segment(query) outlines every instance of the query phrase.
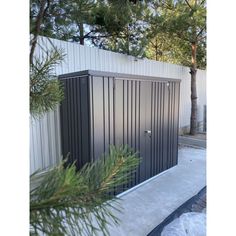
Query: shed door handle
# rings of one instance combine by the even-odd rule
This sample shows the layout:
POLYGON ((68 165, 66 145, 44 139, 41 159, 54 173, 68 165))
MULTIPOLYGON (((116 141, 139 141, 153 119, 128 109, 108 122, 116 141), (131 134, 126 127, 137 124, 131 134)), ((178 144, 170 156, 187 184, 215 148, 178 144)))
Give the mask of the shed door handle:
POLYGON ((151 130, 145 130, 144 132, 148 134, 151 134, 152 133, 151 130))

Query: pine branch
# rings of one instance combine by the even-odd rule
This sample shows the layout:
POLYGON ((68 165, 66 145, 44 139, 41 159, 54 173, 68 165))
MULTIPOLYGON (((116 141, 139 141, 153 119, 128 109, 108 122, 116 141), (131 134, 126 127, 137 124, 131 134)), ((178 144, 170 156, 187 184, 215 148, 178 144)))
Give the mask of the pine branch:
MULTIPOLYGON (((86 164, 81 170, 76 171, 75 163, 65 168, 63 167, 66 162, 63 162, 57 167, 51 170, 40 179, 42 179, 39 185, 30 192, 30 215, 31 235, 37 235, 40 231, 48 235, 55 233, 54 235, 78 235, 82 232, 86 235, 90 236, 94 235, 98 230, 102 231, 104 235, 109 235, 107 225, 111 223, 115 224, 119 224, 119 219, 114 215, 113 211, 120 211, 119 199, 110 194, 116 188, 130 181, 140 161, 136 154, 126 146, 117 148, 111 146, 109 154, 93 163, 86 164)), ((33 175, 35 181, 37 177, 33 175)))
POLYGON ((188 5, 191 10, 194 10, 188 1, 189 0, 185 0, 186 4, 188 5))
POLYGON ((45 51, 45 55, 42 59, 35 57, 31 65, 30 70, 30 112, 33 117, 38 117, 51 110, 55 109, 56 105, 63 99, 63 92, 60 84, 55 75, 53 71, 56 65, 62 62, 64 56, 62 52, 55 48, 54 49, 45 51))

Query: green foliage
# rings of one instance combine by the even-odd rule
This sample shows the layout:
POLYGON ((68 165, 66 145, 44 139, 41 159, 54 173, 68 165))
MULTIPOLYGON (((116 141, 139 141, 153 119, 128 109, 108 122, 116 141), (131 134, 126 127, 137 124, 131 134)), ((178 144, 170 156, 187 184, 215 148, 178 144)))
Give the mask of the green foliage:
MULTIPOLYGON (((169 35, 164 33, 158 33, 156 36, 149 41, 146 52, 146 56, 150 59, 176 64, 182 65, 190 67, 191 65, 191 52, 189 43, 183 42, 180 38, 176 37, 169 37, 169 35)), ((207 43, 203 42, 198 44, 197 53, 198 68, 203 69, 206 67, 206 44, 207 43)))
MULTIPOLYGON (((206 6, 205 1, 193 0, 155 0, 151 1, 107 0, 50 0, 41 27, 41 34, 46 36, 69 41, 92 44, 97 47, 118 52, 141 57, 157 58, 158 60, 190 66, 191 62, 191 42, 197 42, 197 60, 199 69, 206 66, 206 6), (158 40, 158 49, 153 48, 152 42, 158 40), (159 56, 155 53, 158 52, 159 56)), ((31 22, 32 34, 35 25, 35 21, 41 1, 36 0, 31 0, 31 22)))
MULTIPOLYGON (((119 30, 116 34, 104 39, 99 41, 100 48, 106 49, 138 57, 145 57, 145 48, 147 44, 147 30, 149 26, 148 21, 147 23, 147 18, 149 14, 149 10, 145 1, 140 1, 135 4, 130 1, 119 1, 114 8, 115 14, 120 26, 116 28, 119 30), (121 20, 122 24, 120 24, 121 20), (122 14, 119 13, 122 12, 122 14)), ((113 12, 109 18, 114 18, 112 16, 113 12)))
POLYGON ((55 109, 56 105, 63 99, 63 92, 62 88, 53 71, 55 66, 63 60, 63 52, 55 48, 54 49, 45 51, 45 54, 43 58, 35 57, 34 58, 33 62, 30 66, 30 112, 32 116, 37 117, 51 110, 55 109))
MULTIPOLYGON (((152 20, 150 38, 157 42, 161 55, 160 59, 168 62, 180 64, 187 66, 191 66, 191 46, 193 43, 197 45, 197 64, 198 68, 205 68, 206 64, 206 8, 205 1, 193 0, 166 0, 162 1, 153 1, 152 6, 153 11, 152 14, 152 20)), ((153 58, 153 53, 155 56, 155 48, 150 42, 149 47, 149 57, 153 58)))
MULTIPOLYGON (((137 56, 144 54, 144 48, 146 44, 146 30, 148 25, 145 18, 149 11, 147 7, 146 1, 138 1, 134 4, 135 1, 121 0, 50 0, 47 6, 48 8, 43 18, 41 26, 40 34, 45 36, 69 41, 78 42, 82 44, 86 43, 90 45, 92 44, 100 48, 106 49, 137 56)), ((37 15, 40 8, 40 1, 32 0, 31 3, 31 32, 34 33, 37 15)))
POLYGON ((83 235, 93 236, 97 231, 101 230, 104 235, 110 235, 106 228, 109 223, 118 224, 119 220, 114 214, 115 211, 120 211, 119 199, 109 194, 116 188, 123 184, 128 183, 132 178, 134 172, 139 164, 140 160, 134 152, 126 146, 117 148, 111 145, 109 154, 94 162, 86 164, 81 170, 76 171, 75 163, 64 168, 64 162, 59 166, 49 171, 42 177, 34 173, 31 177, 32 183, 39 182, 38 187, 32 187, 30 194, 30 217, 31 235, 37 235, 40 231, 48 235, 83 235))

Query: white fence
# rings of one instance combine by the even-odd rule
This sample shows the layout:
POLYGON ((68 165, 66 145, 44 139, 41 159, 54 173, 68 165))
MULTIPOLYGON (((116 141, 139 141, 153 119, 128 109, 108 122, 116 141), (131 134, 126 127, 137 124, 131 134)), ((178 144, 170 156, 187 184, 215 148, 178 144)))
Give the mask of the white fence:
MULTIPOLYGON (((190 92, 190 76, 188 67, 145 59, 138 59, 134 57, 95 48, 80 45, 77 43, 73 43, 52 39, 48 39, 44 37, 40 37, 39 42, 43 47, 49 49, 55 46, 62 49, 66 55, 64 61, 59 65, 55 67, 55 71, 56 75, 89 69, 96 70, 132 74, 152 76, 171 78, 181 79, 180 115, 180 127, 188 126, 190 123, 190 111, 191 107, 190 92)), ((32 172, 39 168, 44 168, 48 166, 52 166, 56 164, 60 158, 61 154, 59 115, 58 110, 57 109, 55 112, 51 112, 45 116, 41 120, 31 121, 30 128, 30 144, 31 172, 32 172)), ((203 107, 206 103, 206 71, 198 70, 197 75, 198 108, 198 120, 203 121, 203 107)), ((40 47, 36 47, 36 54, 38 57, 42 57, 44 53, 40 47)))

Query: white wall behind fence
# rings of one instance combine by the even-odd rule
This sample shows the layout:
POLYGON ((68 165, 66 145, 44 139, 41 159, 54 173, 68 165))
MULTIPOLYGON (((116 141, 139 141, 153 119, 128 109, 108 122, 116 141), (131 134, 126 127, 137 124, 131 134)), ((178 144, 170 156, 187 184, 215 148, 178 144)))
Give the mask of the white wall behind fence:
MULTIPOLYGON (((55 46, 59 49, 63 49, 65 57, 62 63, 55 67, 55 74, 57 75, 84 70, 96 70, 112 72, 152 76, 181 79, 180 115, 180 127, 188 126, 190 123, 190 110, 191 106, 190 93, 190 76, 188 67, 145 59, 136 59, 135 57, 81 45, 74 43, 53 39, 49 39, 45 37, 39 37, 39 43, 44 49, 49 49, 55 46)), ((60 138, 59 115, 58 110, 45 115, 42 120, 34 121, 34 126, 31 121, 30 149, 31 165, 31 172, 38 168, 42 168, 47 166, 51 166, 57 163, 61 152, 60 145, 60 138)), ((203 121, 203 107, 206 103, 206 71, 198 70, 197 75, 198 105, 198 117, 199 121, 203 121)), ((41 58, 44 56, 44 50, 37 46, 35 54, 41 58)))

